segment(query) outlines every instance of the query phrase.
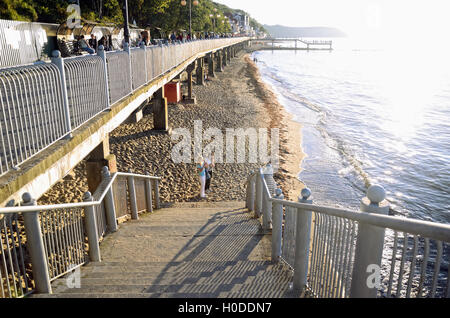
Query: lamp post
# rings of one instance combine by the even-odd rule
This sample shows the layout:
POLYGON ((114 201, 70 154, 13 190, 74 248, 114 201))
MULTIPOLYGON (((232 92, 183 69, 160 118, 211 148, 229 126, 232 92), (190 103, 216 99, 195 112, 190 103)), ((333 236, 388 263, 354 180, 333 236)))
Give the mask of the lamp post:
POLYGON ((127 0, 124 0, 123 12, 124 18, 124 36, 125 42, 129 44, 129 35, 128 18, 128 7, 127 0))
MULTIPOLYGON (((198 0, 194 0, 194 1, 189 0, 189 35, 192 40, 192 12, 191 1, 193 5, 196 6, 199 4, 198 0)), ((180 4, 183 6, 186 6, 187 3, 186 0, 182 0, 180 4)))

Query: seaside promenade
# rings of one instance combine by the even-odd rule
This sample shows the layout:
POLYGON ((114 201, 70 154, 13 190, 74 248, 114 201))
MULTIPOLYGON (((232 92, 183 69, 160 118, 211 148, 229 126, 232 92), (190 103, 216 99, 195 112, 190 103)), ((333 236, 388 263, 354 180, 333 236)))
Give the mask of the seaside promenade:
POLYGON ((121 224, 118 231, 105 237, 100 246, 102 262, 91 262, 80 268, 79 286, 70 276, 55 280, 52 284, 53 294, 36 294, 31 297, 73 298, 119 297, 206 298, 229 297, 268 298, 291 297, 289 286, 293 273, 284 265, 271 263, 271 237, 270 232, 262 230, 259 220, 245 208, 245 202, 212 202, 210 203, 181 203, 149 213, 140 215, 139 220, 134 220, 121 224))

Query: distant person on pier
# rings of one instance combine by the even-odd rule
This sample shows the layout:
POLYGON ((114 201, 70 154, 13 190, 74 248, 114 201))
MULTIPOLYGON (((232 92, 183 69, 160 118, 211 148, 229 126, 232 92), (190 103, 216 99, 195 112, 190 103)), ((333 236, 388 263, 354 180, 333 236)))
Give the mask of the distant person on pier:
POLYGON ((176 39, 177 41, 177 37, 175 33, 176 32, 172 32, 171 36, 170 34, 170 39, 171 43, 175 43, 176 39))
POLYGON ((200 198, 206 198, 205 190, 206 180, 206 169, 207 165, 202 156, 197 159, 197 166, 196 164, 197 172, 199 177, 200 185, 200 198))
POLYGON ((100 40, 98 42, 98 46, 103 45, 103 46, 105 50, 109 50, 108 38, 104 36, 102 36, 100 40))

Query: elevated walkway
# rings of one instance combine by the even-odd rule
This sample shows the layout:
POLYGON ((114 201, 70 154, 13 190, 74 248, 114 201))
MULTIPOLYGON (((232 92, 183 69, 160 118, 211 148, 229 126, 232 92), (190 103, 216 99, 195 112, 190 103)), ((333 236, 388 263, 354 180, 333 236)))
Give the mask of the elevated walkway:
POLYGON ((222 203, 186 203, 158 210, 152 213, 142 214, 138 220, 134 220, 121 224, 119 231, 107 236, 100 245, 102 262, 92 262, 81 268, 80 288, 68 288, 66 278, 60 278, 52 283, 53 295, 37 294, 31 297, 168 297, 175 298, 218 297, 249 298, 290 297, 289 283, 292 279, 292 274, 285 265, 271 263, 271 237, 262 230, 259 219, 255 218, 244 208, 245 202, 224 202, 222 203))

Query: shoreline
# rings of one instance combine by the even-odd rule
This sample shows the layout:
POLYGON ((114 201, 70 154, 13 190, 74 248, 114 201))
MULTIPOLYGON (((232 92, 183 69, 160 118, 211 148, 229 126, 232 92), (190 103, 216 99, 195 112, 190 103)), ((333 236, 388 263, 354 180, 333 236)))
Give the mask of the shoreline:
MULTIPOLYGON (((228 128, 280 128, 279 171, 273 174, 278 186, 282 188, 285 198, 296 201, 303 186, 297 177, 301 167, 301 163, 305 155, 301 148, 301 124, 292 120, 292 116, 286 111, 268 85, 263 82, 257 67, 250 58, 250 54, 244 52, 239 54, 221 73, 216 73, 216 77, 208 79, 205 86, 193 85, 193 91, 198 100, 196 105, 168 104, 169 124, 172 129, 181 128, 188 128, 192 135, 194 120, 202 120, 203 131, 210 127, 217 127, 223 132, 228 128)), ((217 164, 213 175, 211 191, 206 200, 198 198, 199 183, 195 171, 194 157, 190 163, 174 163, 171 158, 172 147, 180 140, 173 141, 169 135, 156 135, 149 132, 153 127, 153 117, 151 112, 146 111, 142 120, 137 123, 124 123, 110 133, 110 152, 116 156, 118 171, 126 171, 130 169, 139 174, 148 173, 162 177, 160 195, 162 202, 198 202, 245 201, 245 183, 251 170, 256 170, 260 163, 221 163, 216 159, 217 164)), ((83 193, 88 190, 84 160, 75 167, 73 171, 54 186, 38 200, 38 204, 81 202, 83 193)))

